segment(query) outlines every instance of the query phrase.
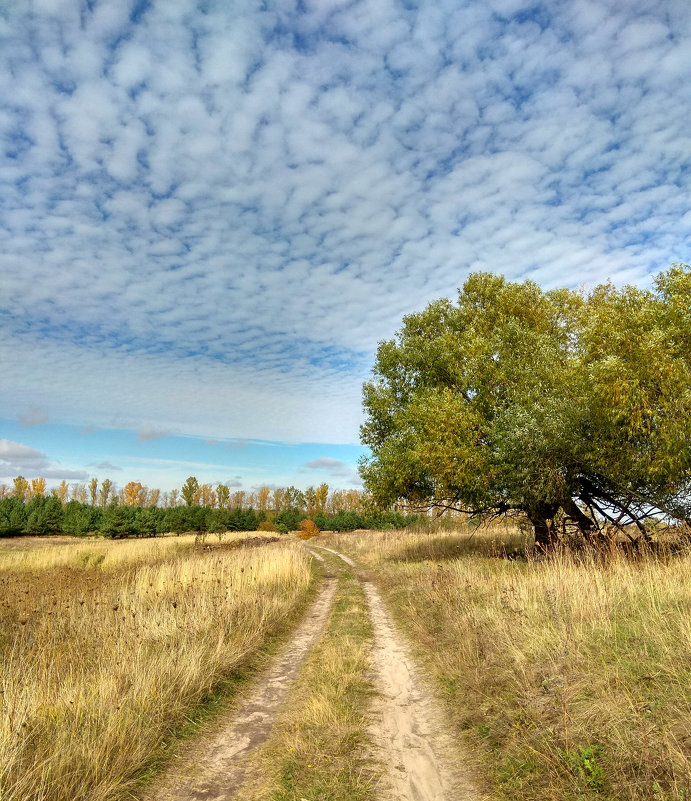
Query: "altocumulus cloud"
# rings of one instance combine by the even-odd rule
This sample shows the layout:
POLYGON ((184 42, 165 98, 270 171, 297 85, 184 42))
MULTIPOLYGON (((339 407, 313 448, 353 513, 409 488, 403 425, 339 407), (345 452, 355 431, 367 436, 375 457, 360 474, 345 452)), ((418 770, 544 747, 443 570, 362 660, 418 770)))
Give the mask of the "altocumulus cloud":
POLYGON ((307 461, 303 466, 309 471, 314 471, 338 483, 342 483, 345 478, 348 484, 354 486, 361 486, 363 483, 358 471, 354 466, 343 461, 329 457, 321 457, 307 461))
POLYGON ((48 416, 44 411, 35 407, 28 410, 26 413, 19 416, 18 421, 21 426, 30 427, 42 425, 48 421, 48 416))
POLYGON ((470 270, 489 269, 549 286, 614 280, 647 284, 652 273, 688 256, 691 227, 689 208, 691 17, 687 0, 617 4, 575 0, 529 3, 518 0, 426 0, 414 6, 386 0, 250 3, 41 0, 8 4, 0 23, 0 245, 3 291, 0 403, 15 417, 35 406, 56 421, 223 437, 355 442, 360 415, 360 389, 377 341, 390 335, 406 313, 441 295, 452 295, 470 270))

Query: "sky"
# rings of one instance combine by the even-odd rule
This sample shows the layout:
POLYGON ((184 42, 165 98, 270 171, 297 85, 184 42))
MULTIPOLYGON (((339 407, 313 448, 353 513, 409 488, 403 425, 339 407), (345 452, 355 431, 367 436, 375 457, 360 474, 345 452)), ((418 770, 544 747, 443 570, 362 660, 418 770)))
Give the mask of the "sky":
POLYGON ((441 297, 453 297, 470 272, 482 270, 550 286, 591 287, 608 280, 645 286, 672 263, 691 261, 691 6, 687 0, 550 0, 397 0, 235 0, 0 0, 0 481, 44 475, 54 484, 109 477, 121 486, 131 479, 168 491, 189 476, 242 488, 328 483, 335 488, 357 487, 362 383, 369 377, 378 343, 400 328, 402 317, 441 297))

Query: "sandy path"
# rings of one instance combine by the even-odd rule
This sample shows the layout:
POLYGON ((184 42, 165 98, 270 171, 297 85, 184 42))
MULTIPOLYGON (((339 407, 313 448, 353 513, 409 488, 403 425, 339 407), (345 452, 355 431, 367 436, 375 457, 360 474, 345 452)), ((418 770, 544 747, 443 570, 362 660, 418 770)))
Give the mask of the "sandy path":
MULTIPOLYGON (((371 734, 378 746, 382 763, 387 767, 388 797, 397 801, 463 801, 480 798, 469 776, 465 775, 453 755, 457 750, 446 730, 444 713, 418 674, 409 651, 398 635, 375 587, 366 578, 359 576, 368 602, 374 633, 373 666, 375 674, 374 683, 379 695, 375 700, 374 713, 376 724, 372 726, 371 734)), ((352 567, 357 567, 351 559, 329 548, 323 548, 340 558, 352 567)))
POLYGON ((254 778, 247 756, 268 739, 275 718, 307 654, 322 632, 329 617, 338 580, 326 576, 317 598, 290 641, 279 654, 252 694, 243 699, 218 729, 202 737, 176 760, 160 781, 142 797, 142 801, 230 801, 241 786, 254 778))

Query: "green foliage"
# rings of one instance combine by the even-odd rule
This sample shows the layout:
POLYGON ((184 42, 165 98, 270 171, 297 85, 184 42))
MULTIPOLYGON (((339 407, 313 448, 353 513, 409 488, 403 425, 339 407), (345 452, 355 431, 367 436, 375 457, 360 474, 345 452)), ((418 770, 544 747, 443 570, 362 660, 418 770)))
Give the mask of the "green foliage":
POLYGON ((320 531, 326 530, 329 526, 328 519, 323 513, 318 513, 320 514, 315 515, 313 519, 315 524, 320 531))
POLYGON ((0 535, 5 536, 19 535, 25 532, 27 517, 25 505, 22 499, 14 497, 0 498, 0 535))
POLYGON ((603 789, 605 776, 604 771, 599 761, 602 751, 601 747, 596 746, 579 746, 568 751, 560 750, 559 755, 577 779, 590 788, 597 790, 603 789))
POLYGON ((88 504, 80 502, 76 500, 70 500, 65 506, 63 510, 62 525, 62 531, 66 533, 75 535, 82 536, 92 531, 100 530, 102 515, 102 511, 88 504))
POLYGON ((307 516, 300 512, 298 508, 292 507, 281 511, 273 521, 277 529, 283 533, 287 533, 298 529, 301 521, 307 516))
POLYGON ((154 537, 165 530, 163 524, 165 514, 164 510, 154 506, 149 506, 138 510, 136 521, 139 535, 145 537, 154 537))
POLYGON ((325 521, 324 529, 335 531, 352 531, 358 529, 371 529, 382 530, 403 528, 417 524, 421 518, 414 515, 403 515, 397 512, 385 510, 366 515, 351 511, 340 511, 325 521))
POLYGON ((565 289, 545 292, 532 282, 512 283, 492 274, 471 274, 460 292, 457 305, 443 299, 406 318, 395 339, 379 345, 373 380, 363 386, 366 421, 360 432, 373 457, 361 461, 361 473, 370 492, 384 508, 402 498, 422 507, 449 507, 481 515, 523 510, 534 524, 539 542, 549 542, 558 513, 590 537, 600 521, 637 522, 643 533, 646 516, 662 512, 675 519, 691 519, 691 269, 678 265, 656 279, 656 292, 602 285, 587 296, 565 289))
POLYGON ((207 512, 203 507, 195 506, 183 506, 167 509, 165 516, 166 530, 175 532, 179 534, 190 531, 206 531, 207 512))
POLYGON ((25 530, 29 534, 42 535, 61 531, 63 512, 62 504, 56 496, 35 496, 26 505, 27 520, 25 530))
POLYGON ((137 516, 137 508, 124 505, 119 505, 115 502, 111 502, 104 511, 100 529, 103 534, 112 538, 124 538, 138 533, 137 516))
POLYGON ((190 475, 186 480, 181 489, 181 494, 187 506, 189 507, 196 503, 199 495, 199 489, 200 491, 199 483, 196 477, 190 475))

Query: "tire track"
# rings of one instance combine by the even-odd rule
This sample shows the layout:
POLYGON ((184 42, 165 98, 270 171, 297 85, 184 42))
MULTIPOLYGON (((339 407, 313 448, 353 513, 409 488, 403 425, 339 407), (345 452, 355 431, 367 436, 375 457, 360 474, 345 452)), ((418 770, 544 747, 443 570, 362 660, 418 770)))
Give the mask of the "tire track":
POLYGON ((185 751, 184 756, 169 769, 161 780, 142 797, 141 801, 230 801, 244 784, 255 778, 249 756, 269 738, 274 720, 308 653, 322 633, 329 618, 337 585, 337 578, 325 576, 319 594, 291 639, 283 648, 253 692, 239 702, 225 723, 185 751))
MULTIPOLYGON (((378 746, 381 762, 388 767, 387 788, 382 788, 392 801, 467 801, 481 797, 453 754, 457 751, 445 725, 445 714, 418 674, 409 651, 399 636, 377 590, 371 582, 356 572, 366 595, 374 631, 373 666, 375 673, 374 681, 379 693, 373 708, 375 722, 370 732, 378 746)), ((329 548, 314 545, 339 557, 349 566, 358 569, 353 560, 329 548)))

